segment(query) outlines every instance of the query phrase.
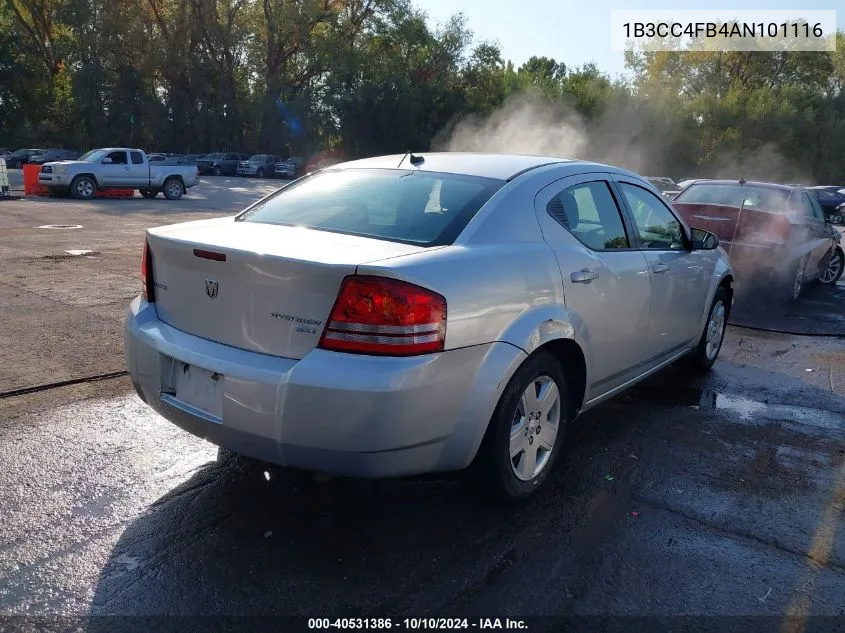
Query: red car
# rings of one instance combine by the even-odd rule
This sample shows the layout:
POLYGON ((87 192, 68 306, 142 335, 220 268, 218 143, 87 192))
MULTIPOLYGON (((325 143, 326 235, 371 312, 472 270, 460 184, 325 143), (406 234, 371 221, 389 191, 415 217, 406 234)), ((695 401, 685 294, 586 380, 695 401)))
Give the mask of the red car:
POLYGON ((743 180, 738 181, 712 180, 694 182, 682 191, 671 203, 688 224, 716 233, 738 274, 738 283, 745 279, 745 287, 758 286, 786 298, 797 299, 808 283, 817 280, 829 284, 836 283, 842 273, 843 261, 839 232, 828 222, 817 200, 801 187, 743 180))

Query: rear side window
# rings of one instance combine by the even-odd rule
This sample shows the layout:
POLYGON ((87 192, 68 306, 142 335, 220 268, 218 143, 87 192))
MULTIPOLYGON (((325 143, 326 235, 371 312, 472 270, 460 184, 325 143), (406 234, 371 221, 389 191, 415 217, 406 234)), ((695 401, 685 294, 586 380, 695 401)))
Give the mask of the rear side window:
POLYGON ((138 165, 143 164, 143 157, 141 153, 133 151, 132 153, 131 151, 131 156, 132 164, 138 165))
POLYGON ((241 214, 236 220, 303 227, 427 246, 451 244, 483 205, 505 182, 499 180, 461 175, 394 169, 334 169, 313 174, 286 187, 256 207, 241 214))
POLYGON ((547 205, 547 212, 560 224, 582 243, 590 249, 599 251, 626 248, 630 246, 618 207, 606 182, 596 181, 571 186, 556 195, 547 205))

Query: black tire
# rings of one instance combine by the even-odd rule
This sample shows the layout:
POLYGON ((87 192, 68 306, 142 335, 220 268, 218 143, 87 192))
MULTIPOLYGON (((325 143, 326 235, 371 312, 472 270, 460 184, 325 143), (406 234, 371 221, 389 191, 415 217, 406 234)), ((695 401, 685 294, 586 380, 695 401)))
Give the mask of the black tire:
POLYGON ((152 199, 156 198, 159 192, 156 190, 146 189, 142 189, 138 191, 143 197, 148 199, 152 199))
POLYGON ((835 246, 830 254, 830 258, 826 260, 826 264, 824 268, 820 273, 819 280, 822 285, 835 285, 842 276, 845 269, 845 254, 841 246, 835 246), (825 275, 832 266, 835 269, 827 275, 825 275))
POLYGON ((222 172, 220 166, 214 166, 212 173, 215 176, 221 176, 222 172))
MULTIPOLYGON (((547 351, 540 350, 527 359, 510 380, 502 394, 490 421, 473 468, 479 481, 487 491, 508 502, 524 501, 536 492, 551 472, 564 441, 569 415, 569 392, 565 374, 558 360, 547 351), (520 468, 514 462, 521 462, 521 457, 511 458, 511 434, 515 427, 514 422, 520 411, 522 395, 530 385, 542 377, 551 378, 558 390, 558 403, 556 411, 551 411, 549 415, 558 418, 552 447, 543 458, 544 464, 536 475, 530 478, 518 477, 515 471, 520 468)), ((529 433, 532 422, 523 414, 521 423, 526 431, 525 437, 541 446, 540 434, 529 433)), ((543 421, 537 418, 537 422, 548 435, 550 421, 543 421)), ((535 446, 534 451, 539 452, 535 446)))
POLYGON ((265 174, 265 172, 263 168, 259 168, 256 173, 256 177, 259 178, 264 178, 265 174))
POLYGON ((70 194, 74 199, 83 200, 89 200, 95 197, 96 191, 96 183, 89 176, 79 176, 74 178, 70 187, 70 194))
POLYGON ((704 329, 696 347, 684 360, 684 365, 690 370, 703 373, 709 371, 717 359, 722 346, 730 312, 730 293, 723 287, 718 288, 710 307, 704 329), (723 308, 723 315, 718 343, 714 352, 711 347, 708 353, 708 334, 710 330, 711 320, 720 303, 723 308))
POLYGON ((178 178, 171 177, 164 182, 163 189, 163 193, 168 200, 179 200, 184 195, 185 191, 184 185, 182 183, 178 178))

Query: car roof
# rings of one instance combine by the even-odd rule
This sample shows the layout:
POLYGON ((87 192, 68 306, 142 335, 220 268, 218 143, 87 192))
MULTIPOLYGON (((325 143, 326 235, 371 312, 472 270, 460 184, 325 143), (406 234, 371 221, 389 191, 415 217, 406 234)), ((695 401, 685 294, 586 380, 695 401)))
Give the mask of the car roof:
POLYGON ((412 165, 409 154, 395 154, 355 160, 332 165, 331 169, 346 168, 412 168, 424 171, 460 174, 504 180, 508 180, 525 171, 546 165, 561 163, 595 165, 584 161, 578 161, 557 157, 511 154, 476 153, 462 152, 414 152, 412 156, 424 158, 422 164, 412 165))
POLYGON ((805 188, 797 185, 787 185, 776 183, 757 181, 723 180, 702 179, 691 183, 690 186, 694 184, 721 185, 736 185, 760 187, 773 189, 791 192, 792 191, 805 188))

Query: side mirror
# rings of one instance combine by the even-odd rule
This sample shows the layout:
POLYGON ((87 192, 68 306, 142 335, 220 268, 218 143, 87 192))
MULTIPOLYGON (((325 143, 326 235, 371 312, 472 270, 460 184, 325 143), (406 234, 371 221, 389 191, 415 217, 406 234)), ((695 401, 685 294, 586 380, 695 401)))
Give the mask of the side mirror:
POLYGON ((113 162, 113 160, 111 158, 107 157, 102 160, 102 164, 112 164, 113 162))
POLYGON ((719 245, 719 239, 714 233, 698 228, 692 228, 690 238, 692 246, 692 250, 715 250, 719 245))

